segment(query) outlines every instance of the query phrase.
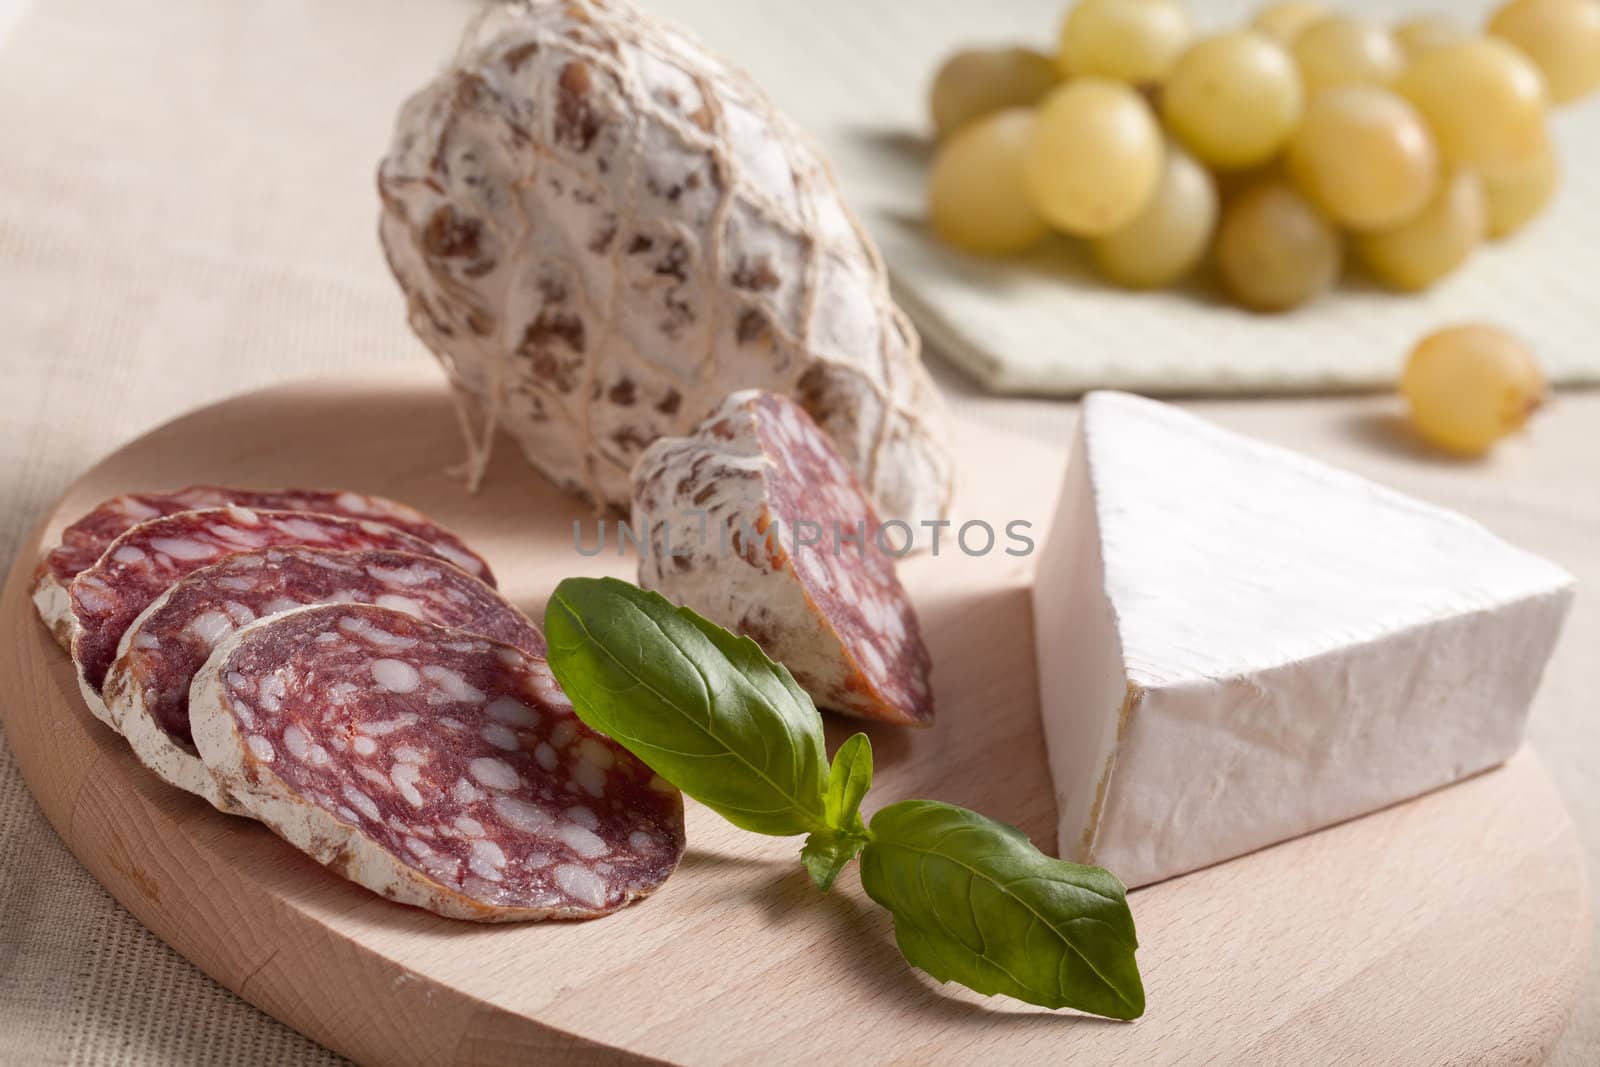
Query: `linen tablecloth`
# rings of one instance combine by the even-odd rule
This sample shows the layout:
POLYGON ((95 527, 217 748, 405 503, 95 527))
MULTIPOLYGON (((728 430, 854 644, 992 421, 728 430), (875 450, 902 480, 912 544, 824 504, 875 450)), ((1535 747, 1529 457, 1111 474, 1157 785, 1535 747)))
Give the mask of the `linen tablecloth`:
MULTIPOLYGON (((291 377, 428 358, 404 326, 402 301, 378 254, 373 174, 399 101, 452 50, 468 5, 449 0, 107 0, 0 0, 0 520, 0 561, 35 551, 21 539, 73 477, 108 450, 197 404, 291 377)), ((0 1062, 320 1064, 337 1057, 245 1004, 175 954, 116 905, 58 841, 24 788, 8 749, 0 747, 0 1062)), ((1384 396, 1194 404, 1218 421, 1340 463, 1479 518, 1512 540, 1553 557, 1578 574, 1584 589, 1535 711, 1531 736, 1580 825, 1592 872, 1600 861, 1600 716, 1595 715, 1600 641, 1600 394, 1567 394, 1488 464, 1441 464, 1413 447, 1395 427, 1396 404, 1384 396)), ((958 410, 1065 443, 1075 414, 1069 405, 984 398, 954 371, 938 371, 958 410)), ((1600 987, 1592 980, 1555 1057, 1560 1064, 1600 1063, 1600 987)), ((1031 4, 1048 24, 1054 5, 1031 4)))

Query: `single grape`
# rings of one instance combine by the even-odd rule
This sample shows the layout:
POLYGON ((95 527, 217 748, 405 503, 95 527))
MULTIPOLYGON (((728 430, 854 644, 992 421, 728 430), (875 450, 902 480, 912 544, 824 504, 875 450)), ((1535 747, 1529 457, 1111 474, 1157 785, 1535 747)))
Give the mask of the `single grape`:
POLYGON ((1533 354, 1513 336, 1494 326, 1475 324, 1441 329, 1422 340, 1409 354, 1399 386, 1410 410, 1414 426, 1427 441, 1450 452, 1471 456, 1482 455, 1501 438, 1522 428, 1533 410, 1541 403, 1545 392, 1545 379, 1533 354))
POLYGON ((1164 77, 1190 38, 1190 19, 1182 0, 1082 0, 1071 9, 1061 31, 1058 69, 1065 76, 1095 75, 1133 83, 1154 82, 1164 77))
POLYGON ((1470 170, 1460 169, 1446 178, 1431 201, 1417 217, 1393 229, 1357 235, 1356 244, 1361 260, 1377 279, 1391 288, 1409 292, 1425 289, 1458 268, 1485 237, 1488 223, 1488 210, 1481 180, 1470 170))
POLYGON ((1358 230, 1382 229, 1396 226, 1417 215, 1431 198, 1438 179, 1439 166, 1432 134, 1416 110, 1400 96, 1376 85, 1348 84, 1327 89, 1312 98, 1288 148, 1287 169, 1304 193, 1339 224, 1358 230))
POLYGON ((1399 75, 1405 63, 1405 56, 1389 32, 1381 26, 1350 16, 1330 15, 1307 26, 1293 39, 1292 54, 1301 74, 1308 97, 1326 88, 1354 82, 1387 85, 1399 75))
POLYGON ((1034 122, 1032 109, 1018 108, 1001 111, 970 123, 941 145, 931 168, 928 193, 930 219, 935 232, 950 244, 974 253, 1001 255, 1022 252, 1048 235, 1048 225, 1027 200, 1022 177, 1023 160, 1034 122))
POLYGON ((1205 253, 1215 228, 1218 211, 1218 194, 1211 174, 1180 146, 1168 144, 1161 179, 1149 203, 1129 224, 1092 242, 1090 250, 1101 273, 1111 282, 1130 288, 1155 288, 1175 282, 1193 269, 1205 253))
POLYGON ((1496 12, 1488 26, 1489 33, 1510 42, 1527 54, 1543 73, 1552 99, 1559 104, 1573 101, 1600 86, 1600 3, 1595 0, 1512 0, 1496 12))
POLYGON ((1007 48, 962 50, 951 55, 938 70, 931 87, 930 106, 936 136, 943 139, 974 119, 1012 107, 1034 105, 1058 83, 1054 60, 1030 48, 1007 48))
POLYGON ((1491 180, 1512 174, 1535 162, 1547 141, 1545 88, 1539 70, 1515 48, 1495 38, 1472 38, 1458 43, 1434 48, 1418 56, 1396 82, 1396 89, 1417 107, 1434 132, 1442 158, 1448 163, 1472 168, 1491 180))
POLYGON ((1195 155, 1206 164, 1225 170, 1247 169, 1267 162, 1283 147, 1302 115, 1304 98, 1298 73, 1287 51, 1267 35, 1251 30, 1238 30, 1207 38, 1190 47, 1178 60, 1162 92, 1162 108, 1168 125, 1195 155))
POLYGON ((1326 7, 1316 0, 1281 0, 1260 10, 1251 22, 1252 28, 1264 33, 1286 46, 1291 45, 1300 32, 1326 14, 1326 7))
POLYGON ((1413 60, 1425 52, 1441 46, 1455 44, 1470 38, 1471 33, 1448 15, 1423 15, 1407 19, 1394 27, 1393 36, 1408 61, 1413 60))
POLYGON ((1053 91, 1040 105, 1023 161, 1023 176, 1028 196, 1036 210, 1058 229, 1080 236, 1100 236, 1129 223, 1147 204, 1161 175, 1164 146, 1160 128, 1144 97, 1124 83, 1083 76, 1053 91))
POLYGON ((1559 162, 1553 147, 1548 145, 1536 163, 1509 177, 1483 183, 1487 204, 1489 237, 1499 239, 1511 235, 1542 212, 1554 195, 1559 179, 1559 162))
POLYGON ((1330 288, 1338 277, 1343 256, 1339 232, 1302 196, 1286 182, 1266 180, 1241 193, 1225 207, 1215 246, 1217 270, 1227 291, 1241 306, 1260 311, 1283 311, 1302 305, 1330 288))

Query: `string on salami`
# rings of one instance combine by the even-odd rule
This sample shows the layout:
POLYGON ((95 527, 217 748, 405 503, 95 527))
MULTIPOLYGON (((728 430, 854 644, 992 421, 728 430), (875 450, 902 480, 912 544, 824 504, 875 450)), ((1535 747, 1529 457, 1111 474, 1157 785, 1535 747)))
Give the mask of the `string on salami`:
POLYGON ((617 744, 582 725, 544 662, 518 649, 374 605, 304 607, 249 625, 224 640, 194 681, 190 711, 195 741, 206 766, 241 807, 321 863, 384 896, 451 917, 487 921, 595 917, 654 891, 674 869, 685 845, 680 794, 617 744))
POLYGON ((819 705, 857 716, 910 725, 926 725, 932 718, 931 662, 912 606, 895 573, 894 561, 878 535, 882 524, 862 487, 825 434, 796 403, 778 394, 748 390, 732 394, 692 437, 660 439, 644 452, 633 472, 633 528, 648 532, 648 544, 641 556, 639 582, 723 626, 755 639, 771 658, 784 664, 819 705))
POLYGON ((854 218, 818 148, 748 77, 715 57, 683 31, 628 2, 565 3, 494 4, 468 34, 454 63, 406 102, 378 176, 385 257, 407 297, 409 324, 447 370, 467 438, 469 478, 481 479, 498 427, 517 439, 527 459, 552 480, 610 507, 628 503, 630 469, 645 445, 659 437, 686 433, 732 390, 756 385, 793 396, 810 410, 887 514, 900 518, 942 517, 949 507, 953 469, 943 398, 921 362, 916 331, 891 299, 887 271, 868 233, 854 218))

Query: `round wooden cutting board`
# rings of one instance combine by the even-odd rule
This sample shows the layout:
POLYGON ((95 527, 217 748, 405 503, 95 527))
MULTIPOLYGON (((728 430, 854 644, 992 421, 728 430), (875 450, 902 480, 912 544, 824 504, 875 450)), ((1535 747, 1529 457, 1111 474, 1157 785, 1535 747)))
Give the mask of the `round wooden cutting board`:
MULTIPOLYGON (((1521 1063, 1541 1059, 1560 1030, 1586 961, 1588 921, 1583 868, 1570 821, 1534 755, 1525 751, 1504 767, 1404 805, 1131 895, 1150 1009, 1137 1023, 1113 1023, 938 986, 900 959, 887 915, 868 901, 850 871, 829 896, 814 890, 796 859, 799 842, 747 835, 690 803, 688 850, 680 870, 653 898, 602 921, 487 927, 447 920, 378 898, 320 868, 261 827, 165 787, 82 707, 67 660, 33 616, 26 589, 37 557, 23 550, 0 604, 0 706, 15 755, 46 816, 85 865, 137 917, 228 988, 328 1046, 368 1064, 630 1062, 1085 1063, 1521 1063)), ((64 524, 109 494, 207 481, 259 487, 318 484, 385 494, 424 509, 463 534, 492 562, 508 595, 538 619, 554 583, 571 574, 632 574, 612 535, 598 557, 574 549, 574 519, 593 546, 593 517, 541 481, 503 441, 482 492, 468 495, 445 471, 462 453, 452 408, 436 371, 424 366, 274 388, 192 413, 131 444, 82 477, 41 528, 41 542, 53 543, 64 524)), ((1016 824, 1046 847, 1054 838, 1054 808, 1038 720, 1027 560, 946 552, 904 564, 935 660, 939 724, 920 733, 870 726, 879 774, 868 808, 911 795, 950 800, 1016 824)), ((959 511, 997 526, 1027 518, 1044 534, 1066 454, 971 423, 959 428, 966 475, 959 511)), ((829 722, 830 746, 860 725, 829 722)))

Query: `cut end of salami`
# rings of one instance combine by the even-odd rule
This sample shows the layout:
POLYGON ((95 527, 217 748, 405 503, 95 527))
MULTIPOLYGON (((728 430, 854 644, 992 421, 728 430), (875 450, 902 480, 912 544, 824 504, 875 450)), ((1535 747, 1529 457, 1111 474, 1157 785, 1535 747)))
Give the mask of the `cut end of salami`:
POLYGON ((414 536, 376 521, 294 511, 256 511, 236 506, 184 512, 144 521, 112 541, 96 564, 76 575, 70 588, 73 616, 72 652, 86 695, 99 694, 124 633, 142 611, 178 580, 229 555, 275 546, 298 545, 335 550, 388 549, 438 557, 432 546, 414 536))
POLYGON ((224 640, 195 679, 190 710, 195 741, 207 767, 240 806, 321 863, 386 897, 455 918, 500 921, 598 917, 650 893, 673 872, 685 845, 680 794, 618 745, 581 724, 544 661, 503 644, 428 623, 398 611, 366 604, 305 607, 250 625, 224 640))
POLYGON ((799 405, 779 395, 749 389, 732 395, 691 437, 664 439, 647 448, 634 470, 634 528, 650 535, 640 566, 640 583, 759 643, 771 658, 783 663, 819 705, 861 717, 909 725, 927 725, 934 716, 929 657, 913 607, 895 574, 893 530, 885 530, 859 482, 828 439, 799 405))
POLYGON ((496 640, 536 656, 545 653, 544 638, 526 616, 487 585, 444 560, 403 552, 376 550, 345 552, 290 546, 228 556, 183 578, 157 598, 126 631, 102 689, 113 721, 144 764, 170 784, 202 796, 224 810, 235 810, 202 764, 193 746, 189 717, 189 693, 192 679, 221 640, 250 622, 302 606, 323 603, 375 604, 496 640))

